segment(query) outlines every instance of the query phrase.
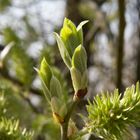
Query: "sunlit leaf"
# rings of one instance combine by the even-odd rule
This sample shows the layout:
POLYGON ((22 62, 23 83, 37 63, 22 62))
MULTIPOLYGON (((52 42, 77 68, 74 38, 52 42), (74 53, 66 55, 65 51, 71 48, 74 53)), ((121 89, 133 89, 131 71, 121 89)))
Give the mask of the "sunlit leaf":
POLYGON ((86 52, 83 46, 82 48, 82 45, 79 45, 75 50, 72 58, 72 66, 76 68, 77 69, 82 73, 87 69, 87 57, 86 52))

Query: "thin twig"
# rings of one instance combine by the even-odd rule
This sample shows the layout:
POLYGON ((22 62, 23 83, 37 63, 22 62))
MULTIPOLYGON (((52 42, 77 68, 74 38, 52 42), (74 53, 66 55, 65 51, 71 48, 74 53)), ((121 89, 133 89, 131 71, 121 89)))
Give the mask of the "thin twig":
POLYGON ((34 113, 39 114, 43 114, 43 111, 39 108, 34 105, 33 104, 30 99, 29 97, 23 95, 25 94, 21 93, 20 95, 28 104, 34 113))
POLYGON ((137 1, 136 5, 137 4, 138 20, 138 24, 137 28, 138 36, 138 46, 137 49, 138 47, 137 54, 137 68, 136 73, 137 71, 137 77, 136 81, 140 81, 140 1, 138 0, 137 1))
POLYGON ((125 0, 118 0, 119 14, 119 28, 118 26, 119 31, 118 42, 118 46, 117 50, 118 48, 117 55, 117 79, 116 83, 117 87, 121 93, 123 91, 122 78, 123 61, 124 51, 124 34, 126 22, 125 19, 125 0))

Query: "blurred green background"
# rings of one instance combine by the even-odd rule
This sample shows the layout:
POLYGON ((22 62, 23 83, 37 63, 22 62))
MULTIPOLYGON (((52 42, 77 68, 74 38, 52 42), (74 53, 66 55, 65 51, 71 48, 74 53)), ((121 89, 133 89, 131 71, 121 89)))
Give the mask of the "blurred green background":
MULTIPOLYGON (((87 98, 93 99, 94 95, 103 91, 112 91, 116 88, 118 88, 120 92, 123 92, 124 88, 133 84, 140 80, 140 0, 60 0, 0 0, 0 94, 4 93, 6 100, 6 116, 10 118, 12 116, 20 121, 21 126, 34 131, 34 140, 58 140, 60 133, 59 127, 53 120, 50 111, 50 109, 47 104, 42 93, 39 78, 33 67, 38 67, 43 57, 45 57, 49 64, 55 68, 61 80, 65 84, 67 92, 69 90, 69 95, 73 95, 73 90, 69 71, 65 66, 60 56, 53 34, 54 31, 59 33, 64 17, 71 19, 77 26, 82 20, 90 20, 83 28, 84 34, 84 46, 87 52, 88 58, 89 86, 88 94, 84 100, 80 102, 79 107, 76 108, 76 112, 86 114, 85 106, 87 102, 87 98), (2 53, 6 47, 10 42, 14 42, 13 46, 2 60, 2 53)), ((83 123, 78 115, 74 115, 72 119, 76 121, 76 126, 79 130, 83 125, 83 123)), ((91 140, 93 139, 91 135, 91 140)))

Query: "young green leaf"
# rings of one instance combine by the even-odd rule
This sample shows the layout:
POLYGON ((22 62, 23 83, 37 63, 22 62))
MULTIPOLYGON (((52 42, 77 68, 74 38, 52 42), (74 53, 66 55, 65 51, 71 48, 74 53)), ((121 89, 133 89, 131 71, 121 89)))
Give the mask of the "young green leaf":
POLYGON ((72 66, 79 70, 81 73, 82 74, 86 71, 87 67, 87 57, 85 49, 82 45, 80 45, 75 49, 72 59, 72 66))
POLYGON ((72 55, 76 47, 80 44, 79 40, 77 36, 77 32, 76 27, 71 20, 70 20, 66 18, 65 18, 63 26, 62 30, 61 28, 60 36, 63 41, 65 46, 68 51, 70 56, 72 57, 72 55))
POLYGON ((54 33, 55 37, 57 41, 59 50, 62 58, 64 62, 67 66, 70 70, 71 64, 71 58, 66 48, 65 47, 63 42, 59 35, 56 33, 54 33))
POLYGON ((71 31, 72 31, 75 35, 77 31, 75 30, 77 30, 75 25, 72 21, 67 18, 65 18, 64 21, 63 27, 67 26, 68 27, 69 27, 71 31))
POLYGON ((48 88, 44 82, 45 81, 40 80, 42 81, 42 89, 46 99, 49 104, 50 104, 51 98, 51 93, 48 88))
POLYGON ((71 29, 67 26, 65 26, 61 29, 60 36, 63 41, 64 45, 66 48, 70 56, 72 56, 72 50, 71 45, 72 47, 70 40, 69 39, 71 35, 72 37, 72 33, 73 34, 71 29))
POLYGON ((83 44, 83 32, 82 28, 84 24, 85 25, 87 22, 88 24, 88 20, 81 22, 77 27, 77 35, 79 39, 79 43, 80 41, 82 46, 83 44))

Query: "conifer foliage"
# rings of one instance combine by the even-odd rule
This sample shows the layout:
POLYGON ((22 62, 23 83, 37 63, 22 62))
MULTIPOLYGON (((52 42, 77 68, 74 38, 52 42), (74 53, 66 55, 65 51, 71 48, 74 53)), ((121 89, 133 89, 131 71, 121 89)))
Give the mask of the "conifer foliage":
POLYGON ((98 136, 107 140, 123 140, 125 135, 130 134, 131 134, 131 129, 129 128, 134 128, 135 126, 139 126, 140 120, 140 88, 139 83, 137 83, 135 88, 134 84, 133 86, 126 89, 124 93, 124 95, 122 99, 120 99, 120 95, 117 89, 116 91, 115 89, 114 93, 110 94, 108 93, 104 93, 95 97, 93 103, 89 102, 89 105, 87 105, 88 114, 89 114, 88 118, 89 120, 88 127, 89 131, 90 131, 94 133, 98 136))
POLYGON ((26 130, 27 129, 21 129, 19 126, 19 121, 12 118, 6 118, 4 114, 6 110, 5 105, 7 101, 6 100, 4 96, 4 94, 0 94, 0 139, 3 140, 31 140, 33 133, 31 132, 28 133, 26 130))

